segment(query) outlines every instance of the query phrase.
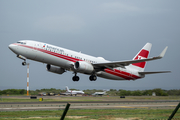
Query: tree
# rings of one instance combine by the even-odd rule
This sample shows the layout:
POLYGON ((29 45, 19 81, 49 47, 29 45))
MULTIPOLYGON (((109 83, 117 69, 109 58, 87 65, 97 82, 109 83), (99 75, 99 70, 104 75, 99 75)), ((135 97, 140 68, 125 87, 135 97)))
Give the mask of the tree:
POLYGON ((153 89, 152 92, 155 92, 157 96, 168 96, 168 94, 164 92, 161 88, 155 88, 157 89, 153 89))
POLYGON ((142 94, 140 90, 135 90, 137 91, 132 91, 132 95, 135 96, 141 96, 142 94))
POLYGON ((152 90, 146 90, 142 92, 142 95, 149 96, 153 95, 152 94, 152 90))
POLYGON ((130 96, 131 95, 131 91, 121 90, 120 92, 120 96, 130 96))

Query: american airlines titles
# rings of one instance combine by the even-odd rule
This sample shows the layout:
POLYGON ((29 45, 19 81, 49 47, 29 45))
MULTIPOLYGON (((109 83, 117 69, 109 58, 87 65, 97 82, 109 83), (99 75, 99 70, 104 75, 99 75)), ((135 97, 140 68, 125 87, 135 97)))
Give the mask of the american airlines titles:
MULTIPOLYGON (((44 44, 43 48, 49 51, 61 54, 65 55, 69 55, 65 53, 64 50, 54 47, 47 45, 44 44)), ((76 56, 73 57, 75 58, 86 61, 92 63, 97 63, 97 62, 90 60, 84 58, 84 59, 80 57, 76 56)), ((72 55, 71 56, 72 58, 72 55)))
POLYGON ((47 47, 43 47, 47 50, 50 51, 57 53, 62 54, 64 53, 64 50, 54 47, 47 45, 45 46, 47 47))

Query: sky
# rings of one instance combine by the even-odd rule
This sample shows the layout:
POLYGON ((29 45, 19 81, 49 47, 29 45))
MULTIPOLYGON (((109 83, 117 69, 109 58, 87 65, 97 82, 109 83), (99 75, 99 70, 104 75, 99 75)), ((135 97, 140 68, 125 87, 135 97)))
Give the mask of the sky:
POLYGON ((126 1, 122 0, 92 0, 88 1, 80 0, 76 1, 72 0, 7 0, 0 0, 0 72, 0 90, 9 89, 27 89, 27 66, 20 65, 23 61, 17 57, 8 47, 9 44, 14 43, 20 40, 33 40, 47 43, 91 55, 97 57, 102 57, 107 60, 114 61, 131 60, 144 45, 148 42, 152 43, 152 48, 149 56, 151 57, 158 56, 167 45, 168 49, 163 59, 148 62, 145 71, 173 71, 171 73, 148 75, 144 78, 133 81, 120 81, 110 80, 98 77, 96 81, 90 81, 88 75, 78 74, 81 79, 77 82, 72 82, 73 73, 69 71, 61 75, 52 73, 46 71, 46 64, 30 60, 26 60, 30 65, 29 85, 31 90, 47 88, 65 89, 65 86, 81 90, 92 89, 114 89, 137 90, 143 90, 159 88, 168 90, 171 89, 180 89, 180 66, 178 65, 180 60, 180 46, 180 6, 179 8, 180 0, 175 0, 171 1, 167 0, 153 0, 149 1, 139 0, 130 0, 126 1))

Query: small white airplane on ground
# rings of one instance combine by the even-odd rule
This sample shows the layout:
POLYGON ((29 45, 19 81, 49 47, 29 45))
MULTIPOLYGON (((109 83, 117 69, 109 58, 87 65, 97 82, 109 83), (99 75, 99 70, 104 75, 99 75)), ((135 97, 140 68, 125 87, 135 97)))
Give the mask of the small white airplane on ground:
POLYGON ((101 95, 106 95, 106 91, 102 92, 96 92, 91 95, 95 95, 96 97, 96 95, 103 96, 101 95))
POLYGON ((77 52, 60 47, 59 47, 52 45, 46 43, 29 40, 22 40, 15 43, 9 45, 9 49, 13 51, 17 56, 19 58, 23 60, 22 65, 26 65, 26 59, 29 59, 47 64, 46 69, 50 72, 56 73, 58 74, 62 74, 68 70, 69 71, 73 71, 75 75, 72 77, 73 81, 79 81, 79 76, 78 78, 77 73, 81 73, 85 74, 90 75, 89 79, 94 82, 97 78, 97 76, 100 77, 113 80, 134 80, 142 78, 144 78, 146 74, 164 73, 171 72, 169 71, 148 72, 144 72, 146 61, 148 61, 160 59, 164 56, 166 51, 168 47, 167 47, 163 50, 159 56, 155 57, 148 58, 149 53, 151 49, 152 44, 151 43, 147 43, 138 53, 133 59, 134 60, 117 61, 113 62, 103 59, 105 58, 99 57, 95 57, 81 53, 82 52, 77 52))
POLYGON ((75 95, 76 96, 78 94, 84 94, 84 92, 82 91, 70 90, 69 89, 67 85, 66 88, 66 93, 70 93, 71 95, 75 95))

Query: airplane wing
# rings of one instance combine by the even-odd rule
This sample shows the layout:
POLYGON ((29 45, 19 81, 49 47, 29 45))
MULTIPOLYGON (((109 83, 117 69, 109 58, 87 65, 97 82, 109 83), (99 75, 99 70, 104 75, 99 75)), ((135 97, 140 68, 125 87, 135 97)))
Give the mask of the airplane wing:
POLYGON ((172 71, 158 71, 156 72, 139 72, 139 74, 143 75, 150 74, 163 73, 167 73, 172 71))
POLYGON ((155 57, 148 58, 142 59, 132 60, 118 61, 112 62, 100 63, 96 63, 92 65, 96 68, 108 68, 113 70, 114 67, 124 67, 134 63, 137 63, 149 61, 163 58, 165 54, 168 47, 166 46, 164 50, 163 50, 159 56, 155 57))

